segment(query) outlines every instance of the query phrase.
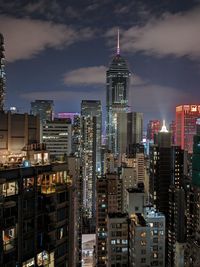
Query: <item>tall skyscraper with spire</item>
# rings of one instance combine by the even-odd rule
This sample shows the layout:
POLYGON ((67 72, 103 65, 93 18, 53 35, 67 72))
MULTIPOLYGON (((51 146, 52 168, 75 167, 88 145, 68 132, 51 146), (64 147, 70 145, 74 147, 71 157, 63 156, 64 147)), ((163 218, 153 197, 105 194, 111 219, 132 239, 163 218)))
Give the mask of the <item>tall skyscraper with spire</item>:
POLYGON ((1 113, 4 109, 4 105, 5 91, 5 76, 4 63, 5 59, 4 54, 4 39, 2 34, 0 32, 0 111, 1 113))
POLYGON ((116 55, 114 56, 112 61, 106 74, 107 90, 106 102, 107 108, 106 135, 107 146, 113 153, 118 154, 119 152, 118 143, 117 139, 118 133, 117 131, 118 127, 118 113, 126 113, 128 110, 128 94, 130 75, 131 75, 126 62, 124 58, 120 55, 119 35, 119 31, 118 29, 117 48, 116 55))

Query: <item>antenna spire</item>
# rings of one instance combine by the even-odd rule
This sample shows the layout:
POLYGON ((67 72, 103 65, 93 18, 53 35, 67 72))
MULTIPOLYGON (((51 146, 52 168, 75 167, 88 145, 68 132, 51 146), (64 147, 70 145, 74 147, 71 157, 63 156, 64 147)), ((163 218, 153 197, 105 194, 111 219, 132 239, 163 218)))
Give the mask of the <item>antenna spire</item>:
POLYGON ((121 54, 120 53, 120 49, 119 40, 119 27, 118 29, 117 42, 117 55, 121 54))

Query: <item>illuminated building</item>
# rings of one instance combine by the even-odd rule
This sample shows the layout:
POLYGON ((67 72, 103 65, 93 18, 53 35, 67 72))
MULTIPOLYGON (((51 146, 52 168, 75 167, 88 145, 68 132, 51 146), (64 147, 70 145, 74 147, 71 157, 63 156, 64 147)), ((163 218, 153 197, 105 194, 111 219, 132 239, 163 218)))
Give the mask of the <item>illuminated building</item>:
POLYGON ((74 122, 74 118, 81 115, 79 114, 81 113, 69 112, 59 112, 57 116, 58 118, 63 119, 71 119, 72 123, 74 122))
POLYGON ((74 154, 76 156, 80 157, 81 145, 81 120, 80 115, 74 115, 73 119, 72 122, 73 120, 72 127, 72 154, 74 154))
POLYGON ((176 107, 176 145, 181 146, 181 148, 188 151, 188 153, 192 153, 193 151, 193 137, 196 133, 196 122, 199 117, 200 119, 200 105, 182 105, 176 107))
POLYGON ((67 266, 69 262, 69 257, 71 257, 71 251, 69 251, 70 237, 71 233, 69 227, 71 220, 71 213, 72 206, 70 201, 71 179, 67 174, 68 169, 66 164, 55 164, 57 165, 34 166, 3 170, 0 171, 0 210, 1 214, 0 235, 0 266, 19 266, 23 267, 40 266, 55 266, 60 267, 67 266))
POLYGON ((173 265, 175 254, 174 250, 176 241, 180 241, 184 239, 185 224, 185 220, 183 220, 185 211, 185 193, 183 189, 182 190, 186 160, 186 153, 178 146, 171 146, 171 133, 167 131, 166 127, 164 124, 161 131, 158 134, 156 139, 157 143, 150 148, 150 184, 149 182, 150 190, 150 200, 156 209, 164 214, 166 218, 166 262, 168 263, 167 267, 173 265))
POLYGON ((97 100, 83 100, 81 104, 81 154, 83 170, 83 205, 84 209, 85 217, 90 218, 95 218, 95 214, 96 206, 95 208, 96 194, 96 175, 101 172, 101 141, 102 121, 102 117, 101 102, 97 100))
POLYGON ((128 110, 128 92, 129 88, 130 72, 127 65, 125 59, 120 55, 119 42, 119 31, 118 33, 118 39, 117 52, 112 61, 106 74, 107 89, 106 102, 107 110, 106 139, 106 143, 108 148, 111 152, 115 154, 119 153, 117 142, 117 129, 120 125, 117 125, 117 115, 120 113, 126 113, 128 110))
POLYGON ((158 134, 159 130, 160 132, 161 126, 161 121, 159 120, 150 120, 147 126, 147 139, 150 140, 154 140, 154 135, 157 134, 158 134))
POLYGON ((172 144, 175 144, 175 140, 176 130, 176 125, 175 121, 172 121, 169 126, 169 131, 171 132, 172 136, 172 144))
POLYGON ((194 135, 193 154, 192 161, 192 181, 194 185, 200 187, 200 133, 199 128, 200 130, 200 124, 199 122, 200 120, 198 120, 197 129, 197 133, 198 134, 194 135))
POLYGON ((39 115, 40 119, 43 125, 46 121, 51 121, 53 120, 54 112, 54 105, 53 100, 36 100, 33 102, 31 102, 31 114, 35 115, 39 115))
POLYGON ((82 249, 81 251, 82 243, 82 178, 81 159, 76 156, 68 156, 67 159, 69 173, 68 173, 71 178, 72 186, 72 188, 70 198, 71 202, 71 206, 74 209, 70 209, 71 213, 72 213, 71 220, 69 224, 69 231, 71 234, 71 239, 69 245, 69 249, 71 257, 70 258, 69 266, 81 266, 82 256, 82 249))
POLYGON ((5 75, 5 67, 4 63, 5 64, 4 47, 4 39, 2 34, 0 32, 0 111, 1 113, 4 109, 5 87, 6 78, 5 75))
POLYGON ((43 143, 47 144, 46 145, 47 150, 49 151, 51 160, 56 161, 54 160, 61 161, 65 160, 66 156, 70 154, 71 152, 71 130, 72 126, 71 125, 71 121, 66 120, 62 119, 53 119, 55 120, 50 122, 48 121, 43 125, 42 134, 43 143))
POLYGON ((121 180, 118 174, 114 173, 110 173, 98 178, 97 181, 97 188, 96 211, 96 266, 101 267, 106 267, 107 261, 107 222, 106 220, 108 213, 117 213, 121 212, 122 208, 121 184, 121 180))
POLYGON ((60 119, 71 120, 72 124, 72 135, 71 152, 72 154, 78 157, 80 157, 81 141, 81 127, 80 123, 81 123, 80 113, 68 112, 60 112, 57 114, 57 118, 60 119))
POLYGON ((127 214, 121 213, 109 213, 106 220, 107 222, 107 229, 108 233, 107 240, 107 265, 108 267, 117 266, 121 266, 123 267, 128 266, 128 231, 127 214))
POLYGON ((129 227, 129 238, 130 242, 129 247, 130 262, 130 266, 155 266, 164 267, 165 265, 165 216, 161 213, 152 208, 145 208, 144 214, 138 213, 132 214, 130 218, 129 227))
POLYGON ((40 122, 38 116, 30 115, 26 113, 24 114, 20 114, 16 113, 14 114, 10 112, 4 113, 0 113, 0 126, 1 124, 0 133, 0 162, 3 163, 11 164, 15 162, 21 163, 22 158, 26 153, 22 150, 28 145, 40 143, 40 122))

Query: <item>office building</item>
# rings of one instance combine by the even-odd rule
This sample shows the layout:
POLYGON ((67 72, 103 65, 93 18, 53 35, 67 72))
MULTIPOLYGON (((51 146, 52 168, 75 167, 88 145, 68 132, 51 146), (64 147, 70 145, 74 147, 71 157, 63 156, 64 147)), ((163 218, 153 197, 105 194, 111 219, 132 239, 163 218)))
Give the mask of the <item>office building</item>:
POLYGON ((143 138, 143 113, 135 112, 131 112, 127 114, 127 145, 135 144, 139 144, 142 142, 143 138))
POLYGON ((66 160, 66 158, 71 152, 71 134, 72 128, 71 121, 60 119, 54 119, 56 120, 50 122, 48 121, 43 125, 42 134, 42 139, 44 144, 45 142, 47 150, 49 151, 51 160, 56 161, 61 161, 66 160))
POLYGON ((1 113, 4 109, 5 93, 5 85, 6 81, 5 72, 5 64, 4 47, 4 38, 2 34, 0 32, 0 111, 1 113))
POLYGON ((121 112, 116 115, 117 122, 116 127, 117 125, 116 134, 116 140, 115 140, 118 152, 120 155, 126 152, 129 146, 133 144, 139 144, 142 142, 143 134, 143 115, 142 113, 134 112, 125 113, 121 112))
POLYGON ((117 129, 120 125, 117 125, 117 115, 120 113, 126 113, 128 110, 128 98, 129 88, 130 72, 126 62, 120 53, 119 42, 119 31, 118 34, 118 39, 117 52, 112 61, 106 74, 107 91, 106 96, 106 109, 107 114, 106 125, 106 142, 108 149, 115 154, 119 153, 117 144, 116 139, 117 141, 117 129))
POLYGON ((31 102, 31 114, 35 115, 39 115, 41 123, 43 124, 47 121, 49 122, 53 120, 54 114, 54 104, 53 100, 36 100, 33 102, 31 102))
POLYGON ((188 153, 192 153, 193 151, 193 137, 196 133, 196 122, 199 117, 200 119, 200 105, 182 105, 176 107, 176 145, 181 146, 181 148, 188 151, 188 153))

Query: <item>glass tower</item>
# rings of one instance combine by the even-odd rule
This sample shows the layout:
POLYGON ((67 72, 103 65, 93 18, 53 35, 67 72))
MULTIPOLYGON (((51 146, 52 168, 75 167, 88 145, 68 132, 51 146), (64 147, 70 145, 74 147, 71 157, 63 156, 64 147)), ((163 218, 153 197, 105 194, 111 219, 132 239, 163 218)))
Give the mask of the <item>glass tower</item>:
POLYGON ((127 65, 125 59, 120 55, 119 40, 119 30, 118 32, 117 52, 112 61, 106 74, 107 84, 107 94, 106 98, 107 112, 107 123, 106 128, 107 146, 109 150, 116 154, 119 153, 117 142, 117 127, 118 129, 117 120, 117 114, 122 113, 126 113, 128 110, 128 93, 130 76, 130 72, 127 65))

